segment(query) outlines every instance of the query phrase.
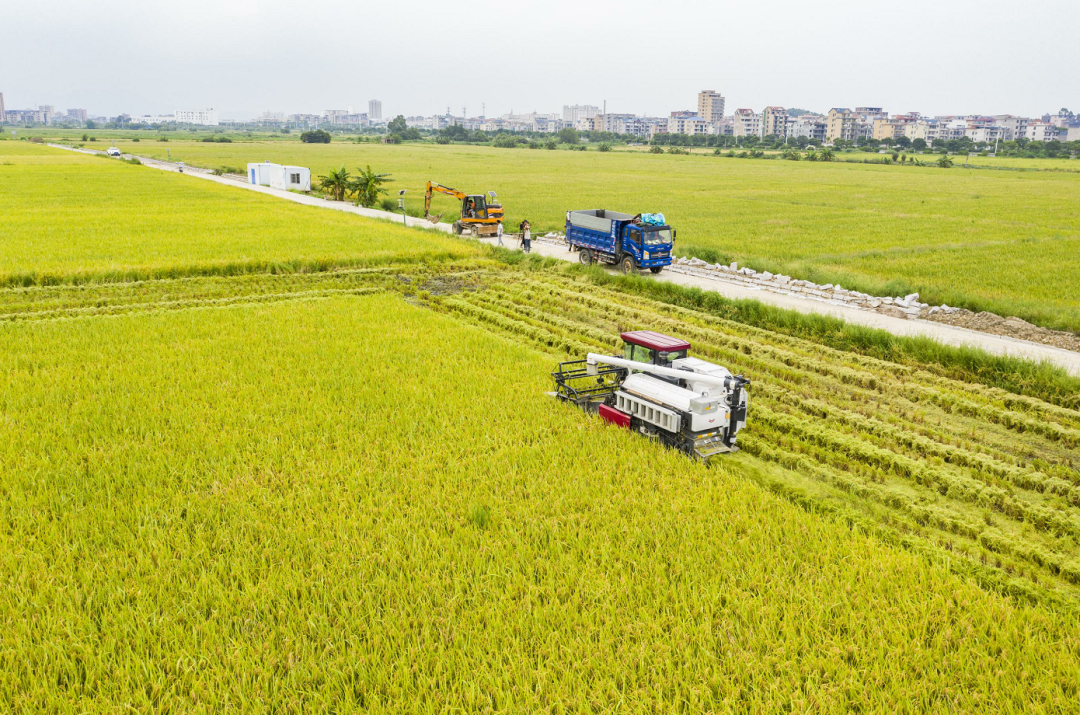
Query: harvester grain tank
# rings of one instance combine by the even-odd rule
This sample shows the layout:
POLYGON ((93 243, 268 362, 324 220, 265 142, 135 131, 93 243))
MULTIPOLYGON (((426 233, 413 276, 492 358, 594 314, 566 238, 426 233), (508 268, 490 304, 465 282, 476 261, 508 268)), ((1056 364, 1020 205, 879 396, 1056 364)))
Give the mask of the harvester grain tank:
POLYGON ((728 369, 688 355, 690 343, 652 331, 622 332, 623 356, 607 356, 591 353, 583 360, 563 362, 552 375, 555 385, 554 397, 593 412, 610 423, 641 433, 706 462, 713 456, 738 450, 736 443, 737 434, 745 426, 749 400, 749 380, 741 375, 733 375, 728 369))
POLYGON ((568 211, 566 215, 565 235, 571 250, 579 250, 579 260, 583 265, 599 262, 618 265, 625 274, 643 269, 656 273, 672 263, 672 253, 675 230, 664 222, 662 214, 642 214, 632 215, 604 209, 568 211))

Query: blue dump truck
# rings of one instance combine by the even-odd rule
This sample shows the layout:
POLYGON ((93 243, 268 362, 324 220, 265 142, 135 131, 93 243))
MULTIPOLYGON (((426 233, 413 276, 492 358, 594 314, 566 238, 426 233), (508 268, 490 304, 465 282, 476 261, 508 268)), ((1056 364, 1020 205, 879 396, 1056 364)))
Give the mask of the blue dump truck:
POLYGON ((599 262, 618 265, 624 273, 631 273, 644 268, 656 273, 672 263, 672 249, 676 231, 662 221, 662 215, 637 214, 631 215, 608 210, 592 210, 567 211, 565 235, 571 250, 579 250, 579 260, 583 265, 599 262))

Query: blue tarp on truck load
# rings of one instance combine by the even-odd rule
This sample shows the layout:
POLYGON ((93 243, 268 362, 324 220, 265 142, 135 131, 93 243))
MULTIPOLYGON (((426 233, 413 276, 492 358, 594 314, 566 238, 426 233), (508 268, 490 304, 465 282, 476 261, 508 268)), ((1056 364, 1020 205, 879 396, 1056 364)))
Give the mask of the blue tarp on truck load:
POLYGON ((640 222, 645 225, 660 226, 666 225, 664 214, 660 213, 643 213, 640 218, 640 222))

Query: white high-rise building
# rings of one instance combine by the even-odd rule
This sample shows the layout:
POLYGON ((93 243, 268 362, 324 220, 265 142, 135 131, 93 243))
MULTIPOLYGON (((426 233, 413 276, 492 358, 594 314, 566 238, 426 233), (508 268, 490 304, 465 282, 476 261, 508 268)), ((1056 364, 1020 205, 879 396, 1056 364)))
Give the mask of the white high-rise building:
POLYGON ((381 100, 371 99, 368 104, 369 106, 368 116, 369 120, 378 120, 382 119, 382 104, 381 100))
POLYGON ((0 94, 0 124, 6 123, 6 114, 4 100, 2 91, 0 94))
POLYGON ((176 110, 174 114, 176 123, 182 123, 211 126, 216 126, 219 124, 217 112, 214 108, 203 110, 176 110))
POLYGON ((576 126, 579 120, 590 120, 600 113, 600 108, 592 105, 564 105, 562 120, 576 126))

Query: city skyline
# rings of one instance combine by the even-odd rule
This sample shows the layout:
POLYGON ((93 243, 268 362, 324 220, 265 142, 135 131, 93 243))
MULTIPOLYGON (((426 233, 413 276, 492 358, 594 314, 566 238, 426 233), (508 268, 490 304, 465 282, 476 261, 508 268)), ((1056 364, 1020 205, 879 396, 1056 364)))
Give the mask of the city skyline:
POLYGON ((438 16, 443 7, 422 1, 405 22, 406 41, 385 29, 397 22, 389 5, 328 0, 319 7, 333 22, 296 23, 294 6, 275 0, 194 0, 187 14, 125 0, 103 0, 91 7, 69 0, 45 0, 36 5, 17 5, 4 17, 11 32, 0 65, 8 107, 58 106, 87 107, 104 116, 128 112, 160 114, 178 107, 218 107, 223 118, 255 117, 265 111, 312 112, 349 102, 361 108, 371 96, 383 99, 384 116, 440 114, 447 106, 487 107, 486 116, 533 111, 556 111, 564 104, 607 102, 608 111, 657 116, 687 105, 701 88, 715 87, 728 98, 728 114, 738 107, 797 106, 824 113, 834 106, 882 105, 929 114, 1011 113, 1036 116, 1080 98, 1080 78, 1072 71, 1036 72, 1026 60, 1072 45, 1071 29, 1080 17, 1080 7, 1064 0, 1045 0, 1037 17, 1000 2, 911 0, 901 15, 892 7, 870 7, 848 0, 823 5, 779 0, 764 18, 758 10, 727 2, 701 6, 676 0, 661 13, 645 2, 570 4, 558 0, 543 6, 502 5, 486 0, 467 3, 469 13, 491 17, 514 38, 482 50, 466 62, 432 62, 430 50, 456 41, 441 23, 423 21, 424 15, 438 16), (305 63, 304 56, 326 56, 328 47, 361 61, 305 63), (643 43, 641 51, 606 49, 603 37, 643 43), (280 53, 253 52, 268 44, 289 49, 280 53))

